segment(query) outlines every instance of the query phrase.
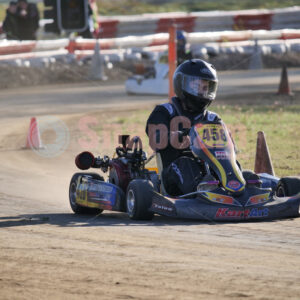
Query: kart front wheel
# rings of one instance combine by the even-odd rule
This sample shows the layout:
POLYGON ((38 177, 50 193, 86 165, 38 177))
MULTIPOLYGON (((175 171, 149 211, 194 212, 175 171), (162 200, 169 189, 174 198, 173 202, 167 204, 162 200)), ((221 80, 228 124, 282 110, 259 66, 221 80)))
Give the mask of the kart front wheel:
POLYGON ((127 189, 126 198, 127 212, 130 218, 134 220, 153 220, 154 213, 149 210, 151 206, 152 202, 152 198, 154 190, 152 183, 148 180, 137 179, 130 182, 127 189))
POLYGON ((102 213, 103 210, 95 208, 85 207, 80 205, 76 203, 76 198, 78 181, 79 177, 86 176, 90 176, 94 179, 101 180, 99 181, 104 181, 103 177, 98 174, 94 173, 75 173, 72 178, 70 182, 69 191, 69 201, 72 211, 76 214, 89 214, 96 215, 102 213))
POLYGON ((279 197, 288 197, 293 196, 299 193, 300 193, 300 178, 298 177, 284 177, 279 180, 279 181, 276 188, 276 196, 279 197))

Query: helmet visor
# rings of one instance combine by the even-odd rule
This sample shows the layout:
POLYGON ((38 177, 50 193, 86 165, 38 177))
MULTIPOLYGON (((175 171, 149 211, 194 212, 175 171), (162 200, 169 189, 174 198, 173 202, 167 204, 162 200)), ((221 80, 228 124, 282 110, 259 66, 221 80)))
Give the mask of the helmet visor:
POLYGON ((217 84, 217 82, 203 79, 201 79, 198 77, 191 76, 187 75, 184 75, 183 79, 182 86, 183 91, 187 92, 187 93, 192 95, 198 97, 210 100, 214 100, 216 96, 217 84))

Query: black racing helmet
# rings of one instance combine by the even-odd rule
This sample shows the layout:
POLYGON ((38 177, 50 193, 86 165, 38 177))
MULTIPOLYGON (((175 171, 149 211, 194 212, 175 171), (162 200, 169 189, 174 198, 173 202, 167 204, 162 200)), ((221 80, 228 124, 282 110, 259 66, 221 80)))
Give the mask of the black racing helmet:
POLYGON ((174 73, 173 80, 174 89, 175 93, 180 100, 185 104, 188 110, 195 112, 203 112, 212 102, 215 99, 217 90, 218 80, 215 68, 210 64, 200 59, 193 59, 184 62, 178 66, 174 73))

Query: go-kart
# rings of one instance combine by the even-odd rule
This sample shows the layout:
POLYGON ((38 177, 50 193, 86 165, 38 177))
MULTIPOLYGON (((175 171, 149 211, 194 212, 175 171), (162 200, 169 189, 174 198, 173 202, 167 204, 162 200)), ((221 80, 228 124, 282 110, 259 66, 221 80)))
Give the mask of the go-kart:
POLYGON ((251 171, 243 171, 237 162, 233 143, 226 126, 223 122, 216 124, 207 122, 194 125, 188 132, 191 153, 201 167, 202 179, 198 185, 196 190, 190 193, 176 196, 171 196, 165 189, 161 174, 162 166, 159 153, 153 154, 148 160, 142 148, 140 139, 136 137, 130 140, 130 136, 121 136, 120 146, 116 147, 116 158, 96 157, 91 153, 86 151, 81 153, 76 157, 75 162, 78 168, 84 170, 91 168, 97 168, 108 173, 108 180, 104 181, 103 177, 96 173, 75 173, 71 180, 69 190, 69 199, 72 210, 77 214, 86 213, 98 214, 105 210, 127 212, 130 218, 136 220, 151 220, 155 214, 179 218, 186 218, 210 221, 234 221, 276 219, 299 216, 300 194, 300 177, 285 177, 280 179, 265 173, 257 174, 251 171), (146 168, 146 165, 156 155, 158 169, 146 168))
POLYGON ((127 93, 130 94, 157 95, 168 95, 168 88, 169 84, 168 73, 169 69, 168 64, 164 63, 159 63, 157 62, 154 66, 154 76, 144 75, 134 75, 128 78, 125 83, 125 88, 127 93))

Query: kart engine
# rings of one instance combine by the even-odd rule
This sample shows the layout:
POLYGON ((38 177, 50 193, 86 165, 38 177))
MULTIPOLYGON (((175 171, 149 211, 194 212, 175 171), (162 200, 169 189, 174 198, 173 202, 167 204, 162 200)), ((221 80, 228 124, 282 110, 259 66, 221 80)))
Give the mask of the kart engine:
POLYGON ((102 157, 95 157, 91 152, 85 151, 77 155, 75 159, 75 163, 78 168, 82 170, 86 170, 90 168, 100 168, 105 174, 108 170, 108 181, 118 186, 125 192, 130 181, 137 178, 144 178, 145 162, 147 159, 146 155, 142 148, 142 144, 139 137, 135 137, 131 139, 129 135, 121 135, 119 138, 119 143, 123 145, 116 148, 116 153, 117 157, 111 159, 107 156, 102 157))

